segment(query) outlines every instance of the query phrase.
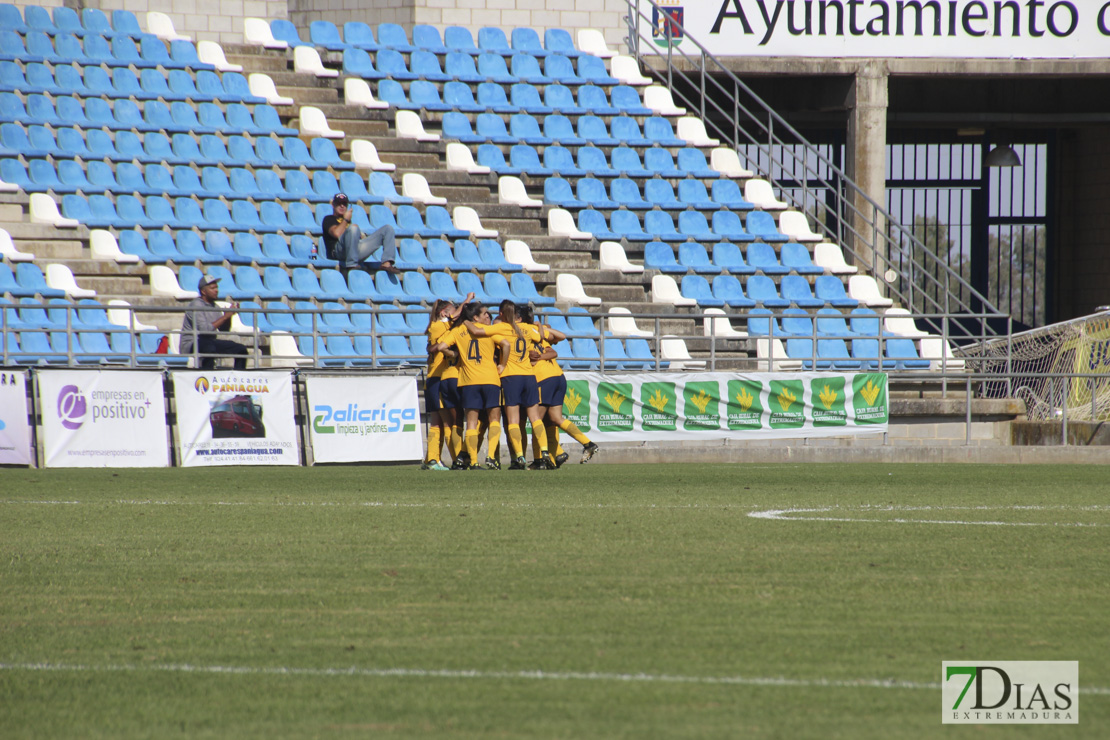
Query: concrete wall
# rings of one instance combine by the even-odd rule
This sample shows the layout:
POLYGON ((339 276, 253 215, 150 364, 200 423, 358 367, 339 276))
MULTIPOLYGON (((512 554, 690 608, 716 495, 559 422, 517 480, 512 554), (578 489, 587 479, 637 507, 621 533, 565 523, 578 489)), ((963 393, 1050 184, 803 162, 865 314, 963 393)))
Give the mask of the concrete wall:
POLYGON ((1097 306, 1110 304, 1110 252, 1105 248, 1110 242, 1110 211, 1106 205, 1110 200, 1110 131, 1104 126, 1099 128, 1065 129, 1059 136, 1057 177, 1058 189, 1057 205, 1059 209, 1057 251, 1053 264, 1057 271, 1052 280, 1056 315, 1062 319, 1090 314, 1097 306))

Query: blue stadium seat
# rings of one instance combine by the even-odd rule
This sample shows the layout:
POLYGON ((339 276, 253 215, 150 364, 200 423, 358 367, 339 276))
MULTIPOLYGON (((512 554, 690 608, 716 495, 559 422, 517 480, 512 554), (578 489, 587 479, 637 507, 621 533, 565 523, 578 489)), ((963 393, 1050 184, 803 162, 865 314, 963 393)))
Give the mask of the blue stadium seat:
POLYGON ((673 248, 666 243, 653 241, 644 245, 644 267, 665 273, 674 274, 685 274, 689 268, 677 262, 673 248))
POLYGON ((688 178, 679 181, 677 193, 683 208, 687 207, 702 210, 720 210, 720 204, 716 203, 710 198, 703 182, 697 179, 688 178))
POLYGON ((433 82, 445 82, 451 80, 452 76, 444 72, 435 53, 424 50, 413 51, 410 57, 409 64, 412 73, 416 75, 421 79, 433 82))
POLYGON ((502 272, 519 272, 523 269, 521 265, 515 263, 511 263, 506 260, 503 250, 500 244, 494 240, 490 239, 483 239, 478 244, 478 251, 483 267, 482 269, 489 270, 496 270, 502 272))
POLYGON ((501 150, 496 144, 480 144, 477 149, 477 156, 476 160, 478 165, 489 167, 495 173, 499 175, 519 175, 523 173, 520 168, 511 166, 507 163, 501 150))
MULTIPOLYGON (((195 54, 195 46, 191 60, 174 58, 170 50, 162 40, 154 36, 146 35, 141 39, 139 47, 141 59, 144 65, 152 67, 161 67, 165 69, 182 69, 193 68, 193 62, 198 63, 197 68, 201 68, 195 54)), ((191 47, 191 42, 183 42, 178 48, 191 47)))
POLYGON ((745 223, 746 229, 748 233, 766 242, 785 242, 789 239, 779 231, 772 215, 764 211, 754 211, 749 213, 745 223))
POLYGON ((357 48, 348 48, 343 52, 342 63, 342 71, 343 75, 370 80, 379 80, 387 76, 375 67, 372 60, 367 51, 357 48))
POLYGON ((48 286, 41 270, 37 265, 27 262, 21 262, 16 266, 15 279, 22 291, 31 291, 18 293, 11 291, 13 295, 38 295, 44 298, 65 297, 65 292, 48 286))
POLYGON ((569 57, 557 53, 548 55, 544 62, 544 73, 561 85, 581 85, 588 81, 586 77, 579 75, 569 57))
POLYGON ((125 35, 135 38, 141 38, 144 34, 140 27, 136 16, 133 12, 126 10, 113 10, 111 16, 112 27, 117 35, 125 35))
POLYGON ((762 306, 769 308, 786 308, 790 306, 790 300, 781 297, 774 282, 769 277, 762 275, 754 275, 749 277, 746 286, 747 296, 762 306))
POLYGON ((578 230, 592 234, 595 239, 602 240, 619 240, 625 236, 617 232, 611 228, 604 215, 600 212, 588 207, 577 214, 578 230))
POLYGON ((626 115, 612 117, 610 124, 610 130, 612 137, 618 140, 622 145, 632 147, 644 147, 653 145, 651 141, 642 135, 639 125, 636 120, 626 115))
POLYGON ((578 76, 588 83, 599 85, 616 85, 620 81, 610 76, 602 59, 588 54, 578 56, 577 71, 578 76))
POLYGON ((586 171, 578 167, 570 150, 560 145, 554 145, 544 148, 543 159, 544 166, 550 169, 555 173, 565 177, 575 177, 587 175, 586 171))
POLYGON ((751 210, 755 207, 743 197, 737 184, 733 179, 719 178, 713 181, 711 192, 713 201, 720 206, 735 210, 751 210))
POLYGON ((795 242, 790 242, 782 245, 780 255, 781 261, 784 267, 798 274, 823 274, 824 270, 813 263, 809 250, 805 245, 795 242))
MULTIPOLYGON (((621 205, 632 206, 609 197, 603 182, 593 177, 579 178, 575 191, 578 199, 587 203, 593 208, 602 210, 617 209, 621 205)), ((636 184, 630 180, 625 180, 624 183, 630 183, 634 189, 636 184)), ((636 196, 639 190, 635 190, 636 196)))
POLYGON ((534 84, 546 84, 554 82, 553 79, 543 74, 536 56, 528 53, 517 52, 511 56, 511 74, 522 82, 534 84))
POLYGON ((303 45, 309 45, 299 37, 299 34, 295 26, 289 21, 285 19, 275 19, 270 22, 271 32, 275 39, 280 41, 284 41, 292 48, 303 45))
POLYGON ((605 91, 593 84, 584 84, 578 88, 577 97, 578 105, 584 108, 591 114, 608 116, 620 113, 619 109, 611 105, 605 91))
POLYGON ((485 51, 479 54, 476 61, 478 73, 488 81, 504 84, 511 84, 521 81, 509 72, 504 57, 497 53, 485 51))
POLYGON ((560 28, 550 28, 545 30, 544 35, 544 45, 545 49, 549 54, 556 53, 571 58, 576 57, 581 53, 576 48, 568 31, 560 28))
POLYGON ((410 44, 404 28, 397 24, 393 23, 380 23, 377 29, 377 39, 380 46, 385 50, 394 50, 398 52, 409 53, 416 50, 416 47, 410 44))
MULTIPOLYGON (((644 198, 653 206, 665 210, 685 210, 687 205, 676 198, 674 191, 669 181, 660 179, 647 179, 644 186, 644 198)), ((680 187, 687 181, 680 181, 680 187)))
POLYGON ((825 303, 835 307, 842 307, 855 308, 859 302, 847 294, 844 288, 844 283, 838 278, 832 275, 818 275, 815 279, 815 295, 825 303))
POLYGON ((616 146, 621 143, 610 135, 604 122, 598 115, 587 114, 579 117, 577 127, 578 136, 586 141, 591 145, 601 147, 616 146))
POLYGON ((483 82, 478 85, 476 99, 477 104, 485 110, 500 114, 518 113, 517 107, 509 102, 504 87, 494 82, 483 82))
POLYGON ((559 177, 549 177, 544 180, 544 194, 543 199, 545 203, 567 209, 575 209, 587 207, 587 202, 576 198, 568 181, 559 177))
POLYGON ((756 237, 747 233, 737 214, 730 211, 717 211, 712 213, 712 231, 722 240, 733 242, 753 242, 756 237))
POLYGON ((768 275, 781 275, 789 272, 789 268, 784 267, 780 262, 774 249, 770 244, 756 242, 748 246, 746 256, 747 263, 752 267, 761 272, 768 275))
POLYGON ((666 241, 685 241, 687 237, 676 229, 672 217, 667 212, 656 210, 646 211, 644 218, 643 230, 654 237, 666 241))
POLYGON ((420 50, 433 54, 443 55, 448 53, 449 49, 441 39, 439 31, 436 27, 426 24, 415 24, 413 27, 412 38, 412 44, 420 50))
POLYGON ((582 146, 588 142, 576 132, 569 118, 561 113, 548 115, 544 117, 543 132, 545 136, 563 146, 582 146))
POLYGON ((552 170, 542 165, 538 153, 534 147, 527 144, 517 144, 510 148, 510 165, 533 177, 546 177, 553 174, 552 170))
MULTIPOLYGON (((645 137, 655 145, 663 147, 677 147, 684 146, 685 141, 676 137, 669 121, 661 117, 654 116, 645 119, 643 129, 645 137)), ((675 168, 681 172, 681 168, 675 168)))
POLYGON ((565 115, 578 115, 586 113, 586 109, 578 105, 570 88, 561 84, 550 84, 544 88, 544 104, 565 115))
POLYGON ((696 242, 680 243, 678 249, 678 261, 681 266, 698 274, 720 274, 722 269, 712 263, 704 246, 696 242))
POLYGON ((724 299, 715 296, 706 278, 700 275, 688 275, 683 276, 680 286, 681 293, 684 297, 696 299, 700 308, 723 307, 726 303, 724 299))
MULTIPOLYGON (((609 177, 622 174, 631 176, 635 176, 623 167, 618 165, 617 158, 619 148, 613 150, 614 163, 611 167, 605 153, 597 147, 587 145, 579 147, 577 157, 578 167, 590 175, 597 177, 609 177)), ((635 152, 627 149, 634 157, 635 152)))
POLYGON ((510 97, 513 105, 519 110, 534 115, 547 115, 553 113, 555 109, 542 102, 538 89, 534 85, 525 83, 512 84, 510 97))
POLYGON ((452 79, 462 83, 475 83, 485 81, 486 77, 478 72, 475 62, 475 57, 465 52, 451 51, 445 56, 444 70, 452 79))
POLYGON ((553 139, 541 133, 537 120, 532 116, 526 113, 520 113, 510 116, 510 135, 520 142, 533 146, 544 146, 554 143, 553 139))
POLYGON ((341 38, 337 26, 330 21, 318 20, 310 22, 309 31, 309 36, 311 44, 319 48, 323 48, 332 51, 342 51, 348 46, 341 38))
POLYGON ((780 289, 782 297, 789 300, 796 305, 802 308, 818 308, 825 305, 825 301, 819 298, 814 297, 806 278, 799 275, 784 275, 780 282, 780 289))
POLYGON ((344 23, 343 32, 343 39, 348 47, 353 46, 365 51, 377 51, 379 46, 373 34, 371 27, 366 23, 355 21, 349 21, 344 23))
POLYGON ((405 81, 418 79, 419 75, 412 73, 409 69, 401 53, 394 49, 384 48, 377 52, 375 59, 375 64, 379 72, 386 76, 386 78, 398 81, 405 81))

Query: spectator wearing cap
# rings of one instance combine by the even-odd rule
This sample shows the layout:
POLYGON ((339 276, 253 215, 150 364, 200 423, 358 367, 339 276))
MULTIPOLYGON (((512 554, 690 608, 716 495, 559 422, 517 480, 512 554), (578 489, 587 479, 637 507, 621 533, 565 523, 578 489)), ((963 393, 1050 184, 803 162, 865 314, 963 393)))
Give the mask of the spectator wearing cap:
POLYGON ((351 222, 349 198, 345 193, 337 193, 332 200, 333 214, 325 216, 322 223, 323 239, 326 255, 331 259, 337 260, 345 275, 349 270, 361 268, 370 271, 381 269, 391 274, 396 274, 401 271, 395 266, 396 254, 396 241, 394 229, 389 225, 382 226, 369 235, 363 236, 359 227, 351 222), (380 257, 376 260, 370 260, 380 251, 380 257))
POLYGON ((219 290, 217 278, 207 273, 198 282, 199 297, 190 302, 182 324, 180 351, 181 355, 194 354, 198 360, 198 368, 206 370, 215 369, 216 355, 235 356, 234 364, 235 370, 245 370, 248 348, 234 341, 217 338, 217 332, 228 329, 238 306, 234 301, 226 312, 215 305, 219 290))

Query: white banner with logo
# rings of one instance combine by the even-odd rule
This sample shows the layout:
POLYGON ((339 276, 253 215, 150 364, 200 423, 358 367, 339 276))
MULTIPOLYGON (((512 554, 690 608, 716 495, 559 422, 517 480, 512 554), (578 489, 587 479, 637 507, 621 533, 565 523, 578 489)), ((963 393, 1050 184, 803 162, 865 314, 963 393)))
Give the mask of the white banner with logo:
POLYGON ((42 418, 44 458, 45 467, 165 467, 169 465, 168 445, 162 374, 158 372, 46 370, 37 374, 39 406, 42 418))
POLYGON ((309 376, 305 380, 309 407, 309 429, 315 462, 354 462, 419 460, 423 455, 423 441, 416 378, 407 376, 379 376, 355 378, 309 376))
POLYGON ((31 438, 28 419, 27 396, 26 392, 28 376, 26 371, 19 371, 0 369, 0 464, 11 465, 30 465, 32 461, 31 438))
POLYGON ((300 465, 300 458, 294 414, 292 375, 289 371, 214 371, 184 371, 172 373, 176 407, 179 453, 182 466, 261 465, 300 465))
POLYGON ((693 37, 715 56, 791 56, 825 58, 1017 58, 1040 59, 1105 58, 1110 44, 1110 0, 1027 0, 1000 2, 988 0, 657 0, 655 8, 649 2, 640 2, 640 39, 657 53, 666 53, 669 45, 690 55, 701 53, 685 37, 693 37))
POLYGON ((890 417, 885 373, 842 373, 800 372, 735 374, 724 373, 603 375, 596 373, 567 373, 568 386, 563 405, 563 414, 595 441, 636 441, 700 439, 757 439, 875 435, 886 431, 890 417))

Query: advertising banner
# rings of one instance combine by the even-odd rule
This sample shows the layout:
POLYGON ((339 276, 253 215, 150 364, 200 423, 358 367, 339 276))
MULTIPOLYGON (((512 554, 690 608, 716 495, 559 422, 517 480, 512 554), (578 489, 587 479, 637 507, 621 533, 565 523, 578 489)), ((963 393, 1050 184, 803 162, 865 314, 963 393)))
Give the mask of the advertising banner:
POLYGON ((657 0, 656 5, 640 2, 640 37, 649 48, 645 52, 700 54, 687 37, 693 37, 715 56, 791 56, 825 58, 939 58, 1060 59, 1105 57, 1110 35, 1110 3, 1106 0, 1028 0, 1002 2, 979 0, 657 0))
POLYGON ((45 370, 37 374, 39 407, 42 415, 44 461, 46 467, 165 467, 169 465, 167 432, 162 374, 158 372, 45 370))
POLYGON ((30 465, 32 460, 30 428, 28 422, 27 396, 26 392, 28 376, 26 371, 19 371, 0 369, 0 464, 15 465, 30 465))
POLYGON ((300 465, 300 458, 296 432, 291 372, 285 371, 232 371, 172 372, 176 406, 179 453, 182 466, 261 465, 300 465))
POLYGON ((417 384, 415 377, 383 376, 354 378, 309 376, 305 380, 309 405, 310 437, 315 463, 421 460, 423 453, 423 437, 420 419, 417 384))
POLYGON ((742 439, 797 438, 880 434, 886 432, 890 416, 885 373, 834 373, 802 372, 737 374, 724 373, 619 375, 590 373, 567 373, 568 386, 563 405, 564 416, 597 441, 634 441, 731 438, 742 439))

